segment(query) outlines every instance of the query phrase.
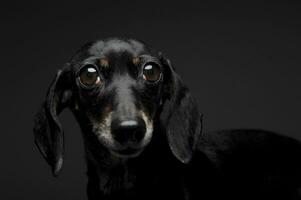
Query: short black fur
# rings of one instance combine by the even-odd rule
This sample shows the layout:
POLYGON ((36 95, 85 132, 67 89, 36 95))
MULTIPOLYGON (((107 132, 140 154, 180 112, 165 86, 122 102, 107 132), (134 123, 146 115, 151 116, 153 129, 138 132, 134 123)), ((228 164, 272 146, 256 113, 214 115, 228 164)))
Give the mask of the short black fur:
POLYGON ((197 107, 196 103, 193 99, 169 60, 160 53, 135 40, 112 38, 89 43, 80 49, 63 68, 59 70, 50 86, 45 100, 36 116, 34 130, 35 142, 43 156, 52 168, 52 172, 56 176, 60 173, 63 161, 64 145, 63 129, 57 117, 64 108, 69 108, 73 113, 81 127, 85 148, 87 167, 88 184, 87 189, 89 200, 104 199, 172 199, 176 200, 193 199, 300 199, 300 161, 301 146, 299 142, 293 139, 273 133, 259 130, 230 130, 207 133, 202 133, 202 116, 197 107), (101 82, 85 88, 79 76, 80 69, 89 64, 95 66, 98 74, 101 82), (152 63, 161 70, 161 77, 155 82, 147 82, 142 69, 146 63, 152 63))

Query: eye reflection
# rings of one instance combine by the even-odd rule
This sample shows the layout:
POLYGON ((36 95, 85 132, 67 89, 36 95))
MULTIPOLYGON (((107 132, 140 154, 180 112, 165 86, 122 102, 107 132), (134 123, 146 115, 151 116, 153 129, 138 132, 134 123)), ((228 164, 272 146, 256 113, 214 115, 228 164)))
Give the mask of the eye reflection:
POLYGON ((81 84, 87 87, 98 86, 102 84, 99 74, 95 66, 90 64, 85 66, 80 70, 79 79, 81 84))
POLYGON ((143 76, 144 80, 151 82, 154 82, 160 79, 161 75, 161 71, 159 66, 157 64, 153 63, 148 63, 144 66, 143 71, 143 76))

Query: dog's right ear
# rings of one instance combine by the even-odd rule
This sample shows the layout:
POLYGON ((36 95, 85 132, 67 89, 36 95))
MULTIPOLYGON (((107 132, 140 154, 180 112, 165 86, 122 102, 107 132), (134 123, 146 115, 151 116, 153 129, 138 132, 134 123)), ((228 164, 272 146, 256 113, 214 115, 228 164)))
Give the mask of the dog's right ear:
POLYGON ((70 74, 69 65, 66 65, 63 69, 58 71, 49 88, 47 93, 46 98, 37 114, 36 114, 34 122, 34 130, 35 143, 43 156, 52 169, 53 175, 56 176, 58 175, 62 167, 63 162, 64 144, 64 139, 63 130, 58 118, 59 113, 68 105, 72 96, 71 89, 71 78, 70 74))

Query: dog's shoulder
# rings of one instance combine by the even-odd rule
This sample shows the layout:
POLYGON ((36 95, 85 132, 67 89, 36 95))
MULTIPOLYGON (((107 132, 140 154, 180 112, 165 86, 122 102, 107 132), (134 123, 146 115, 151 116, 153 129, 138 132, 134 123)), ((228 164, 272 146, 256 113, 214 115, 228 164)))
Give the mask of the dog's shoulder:
POLYGON ((200 151, 206 154, 211 160, 215 161, 220 164, 232 162, 240 162, 245 161, 249 162, 254 161, 261 161, 261 164, 270 164, 273 162, 282 162, 284 161, 288 162, 294 160, 301 160, 301 143, 297 140, 287 136, 281 135, 277 133, 272 132, 263 130, 249 129, 235 129, 233 130, 225 130, 209 132, 205 133, 200 137, 197 148, 200 151))

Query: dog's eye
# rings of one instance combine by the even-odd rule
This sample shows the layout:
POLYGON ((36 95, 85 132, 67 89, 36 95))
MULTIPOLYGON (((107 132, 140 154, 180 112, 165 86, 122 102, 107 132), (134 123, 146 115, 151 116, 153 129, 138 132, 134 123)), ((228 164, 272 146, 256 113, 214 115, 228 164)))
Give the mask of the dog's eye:
POLYGON ((152 82, 154 82, 160 79, 161 75, 161 71, 159 66, 157 64, 153 63, 146 63, 148 64, 144 65, 143 72, 143 76, 144 80, 152 82))
POLYGON ((96 86, 101 85, 102 81, 101 80, 98 72, 96 67, 92 65, 86 65, 80 70, 79 77, 81 84, 82 84, 87 87, 96 86))

